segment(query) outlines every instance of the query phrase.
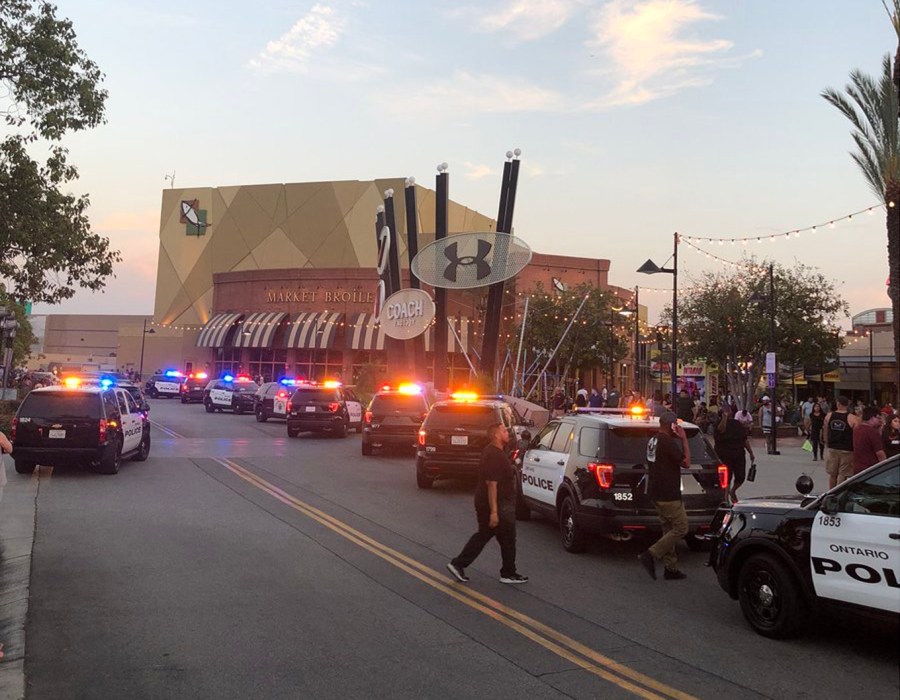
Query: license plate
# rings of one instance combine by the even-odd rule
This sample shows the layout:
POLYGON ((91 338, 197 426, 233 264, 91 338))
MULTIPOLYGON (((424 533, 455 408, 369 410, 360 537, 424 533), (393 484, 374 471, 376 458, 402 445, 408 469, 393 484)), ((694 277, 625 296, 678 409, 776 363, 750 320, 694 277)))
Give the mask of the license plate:
POLYGON ((62 439, 66 437, 66 431, 63 429, 50 429, 48 432, 48 438, 55 439, 62 439))
POLYGON ((451 445, 468 445, 468 436, 451 436, 451 445))
POLYGON ((305 408, 305 412, 315 412, 316 408, 315 406, 306 406, 305 408))

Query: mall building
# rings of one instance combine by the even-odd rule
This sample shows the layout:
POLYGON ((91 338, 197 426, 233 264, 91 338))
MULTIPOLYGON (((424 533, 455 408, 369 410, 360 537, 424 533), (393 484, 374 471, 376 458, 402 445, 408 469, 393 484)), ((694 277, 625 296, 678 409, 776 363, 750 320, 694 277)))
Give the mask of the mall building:
MULTIPOLYGON (((94 353, 115 359, 116 367, 139 369, 143 357, 143 375, 163 367, 214 373, 239 371, 274 378, 287 374, 310 378, 339 377, 351 382, 362 366, 386 367, 385 336, 372 317, 377 287, 375 215, 387 189, 397 192, 397 222, 403 286, 408 286, 408 260, 405 236, 404 179, 366 180, 176 189, 162 191, 158 271, 153 317, 119 317, 115 350, 108 341, 94 353)), ((567 289, 586 282, 631 300, 632 291, 609 286, 609 260, 534 253, 530 264, 508 285, 503 315, 508 324, 501 329, 501 354, 523 301, 521 293, 540 282, 546 290, 567 289)), ((483 338, 486 289, 449 291, 447 311, 455 332, 449 334, 449 383, 464 381, 470 376, 466 353, 476 365, 483 338)), ((450 234, 496 230, 495 220, 451 200, 448 213, 450 234)), ((420 249, 434 240, 435 192, 416 183, 420 249)), ((433 359, 433 327, 425 336, 426 359, 433 359)), ((82 332, 89 323, 86 316, 78 322, 79 338, 92 337, 82 332)), ((77 357, 77 346, 69 342, 67 358, 77 357)), ((52 315, 45 320, 48 327, 61 324, 52 315)), ((630 368, 621 367, 622 377, 630 377, 630 368)))

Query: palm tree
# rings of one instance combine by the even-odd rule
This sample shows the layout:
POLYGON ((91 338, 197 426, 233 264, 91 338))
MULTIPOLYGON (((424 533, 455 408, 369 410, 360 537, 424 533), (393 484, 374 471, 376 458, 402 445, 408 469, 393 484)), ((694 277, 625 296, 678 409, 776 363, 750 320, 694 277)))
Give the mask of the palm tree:
POLYGON ((851 155, 872 190, 885 203, 888 241, 889 293, 892 301, 895 360, 895 396, 900 400, 900 139, 898 135, 898 114, 900 110, 900 101, 894 79, 891 56, 887 55, 883 58, 881 79, 877 81, 872 77, 857 70, 850 73, 850 82, 845 88, 846 95, 830 88, 823 91, 822 96, 845 116, 853 126, 852 137, 857 148, 851 155))

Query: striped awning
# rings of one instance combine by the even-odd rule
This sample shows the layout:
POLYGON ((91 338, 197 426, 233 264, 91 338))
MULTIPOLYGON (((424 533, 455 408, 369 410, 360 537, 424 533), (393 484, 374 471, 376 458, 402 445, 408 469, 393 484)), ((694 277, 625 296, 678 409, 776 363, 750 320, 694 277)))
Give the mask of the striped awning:
POLYGON ((328 349, 332 347, 335 339, 337 327, 342 320, 344 315, 338 312, 308 312, 298 314, 297 318, 289 325, 286 343, 286 348, 309 349, 328 349))
POLYGON ((270 348, 278 325, 286 318, 287 313, 280 312, 261 312, 248 315, 242 323, 234 339, 234 347, 257 348, 270 348))
POLYGON ((357 313, 349 315, 345 335, 347 348, 353 350, 384 350, 385 335, 379 324, 375 323, 373 313, 357 313))
POLYGON ((215 315, 204 326, 197 340, 197 347, 203 347, 214 348, 223 347, 229 332, 235 324, 244 317, 244 313, 235 313, 228 312, 215 315))

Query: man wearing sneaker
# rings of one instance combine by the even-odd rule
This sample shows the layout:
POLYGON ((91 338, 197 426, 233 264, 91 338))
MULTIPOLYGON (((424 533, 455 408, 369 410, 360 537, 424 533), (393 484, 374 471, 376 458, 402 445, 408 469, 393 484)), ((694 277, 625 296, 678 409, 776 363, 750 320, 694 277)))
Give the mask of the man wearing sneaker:
POLYGON ((677 543, 688 533, 688 521, 681 497, 681 469, 690 467, 690 451, 686 435, 672 412, 665 412, 659 419, 659 432, 649 440, 647 450, 649 494, 655 504, 662 526, 663 533, 660 539, 637 557, 652 579, 657 579, 655 561, 662 560, 665 568, 663 577, 667 580, 685 579, 687 575, 679 570, 675 548, 677 543))
POLYGON ((516 529, 515 510, 516 488, 516 471, 504 449, 510 438, 507 428, 501 422, 488 427, 488 436, 490 441, 481 454, 478 481, 475 493, 475 506, 478 525, 478 530, 468 541, 460 554, 447 565, 448 570, 460 583, 469 581, 464 571, 478 556, 491 538, 496 537, 501 550, 502 562, 499 581, 506 584, 516 584, 528 582, 528 578, 516 572, 516 529))

